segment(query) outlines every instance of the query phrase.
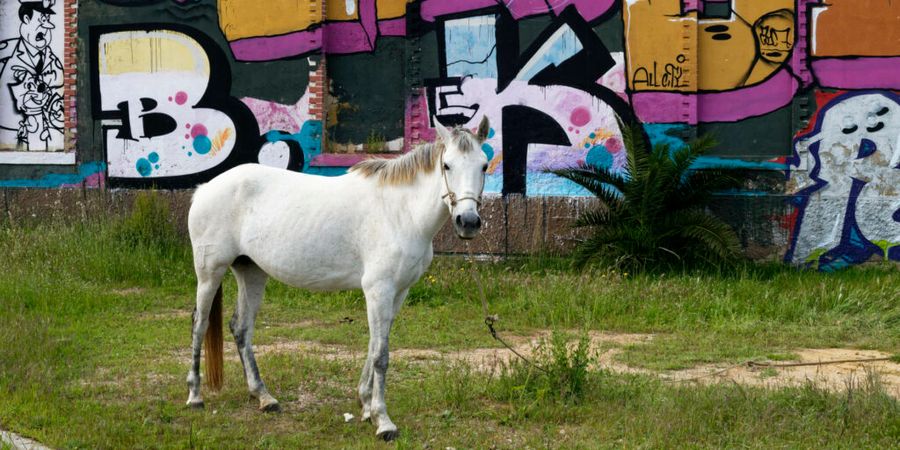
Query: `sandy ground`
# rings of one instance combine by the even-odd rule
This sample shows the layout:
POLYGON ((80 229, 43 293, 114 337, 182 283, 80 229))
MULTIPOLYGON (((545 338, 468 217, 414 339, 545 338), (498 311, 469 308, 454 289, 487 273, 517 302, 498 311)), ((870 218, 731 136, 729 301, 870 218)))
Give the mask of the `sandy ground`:
MULTIPOLYGON (((860 362, 792 367, 751 367, 745 364, 706 364, 675 371, 656 371, 630 366, 618 361, 617 357, 625 346, 642 344, 654 339, 654 335, 599 332, 590 332, 591 348, 599 356, 592 369, 603 369, 618 373, 634 373, 654 375, 674 383, 701 383, 734 382, 742 385, 771 387, 800 386, 809 383, 833 391, 843 391, 849 386, 862 386, 875 376, 889 394, 900 399, 900 364, 892 361, 860 362)), ((391 351, 391 357, 407 361, 465 363, 480 371, 492 371, 511 361, 516 356, 504 348, 481 348, 443 352, 434 350, 401 348, 391 351)), ((300 352, 330 360, 364 359, 363 349, 353 349, 342 346, 321 344, 307 341, 284 341, 270 344, 256 346, 257 356, 271 353, 300 352)), ((840 348, 823 349, 796 349, 791 352, 800 358, 793 361, 778 361, 774 364, 822 362, 855 359, 885 358, 892 355, 883 352, 840 348)), ((543 332, 528 337, 516 336, 504 337, 516 350, 527 356, 532 355, 535 347, 550 332, 543 332)), ((226 357, 234 360, 238 359, 233 346, 226 346, 226 357)))

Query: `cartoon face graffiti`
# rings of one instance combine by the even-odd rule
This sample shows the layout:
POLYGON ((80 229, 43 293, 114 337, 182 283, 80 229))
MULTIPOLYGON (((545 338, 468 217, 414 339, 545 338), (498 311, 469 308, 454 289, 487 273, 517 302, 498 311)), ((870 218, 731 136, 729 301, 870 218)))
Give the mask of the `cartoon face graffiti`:
POLYGON ((19 16, 21 23, 19 29, 21 39, 26 43, 35 49, 42 50, 48 47, 52 39, 52 31, 55 27, 51 21, 50 15, 55 14, 52 8, 56 0, 45 0, 41 1, 36 1, 22 2, 19 11, 19 16))
POLYGON ((819 141, 819 157, 821 165, 820 179, 831 184, 843 184, 855 179, 870 183, 867 187, 868 195, 888 196, 898 196, 893 187, 887 182, 900 172, 896 169, 900 156, 897 150, 897 140, 900 133, 900 106, 896 101, 881 94, 867 94, 847 98, 826 110, 822 118, 821 131, 812 137, 811 141, 819 141))
POLYGON ((783 63, 789 55, 794 45, 794 15, 792 11, 788 10, 779 10, 767 14, 760 18, 755 24, 753 28, 758 47, 759 56, 766 61, 777 64, 783 63))
POLYGON ((802 143, 810 148, 815 161, 810 174, 818 186, 808 192, 809 199, 802 213, 793 256, 794 261, 804 260, 808 255, 829 251, 844 245, 850 237, 848 233, 856 226, 864 239, 881 248, 886 254, 890 248, 900 244, 900 153, 900 102, 895 94, 878 92, 846 95, 837 98, 820 110, 815 131, 800 139, 802 143))
POLYGON ((52 8, 55 0, 21 1, 18 9, 19 33, 18 37, 0 42, 0 50, 6 49, 0 57, 1 68, 0 73, 0 145, 7 149, 14 145, 16 149, 32 151, 62 150, 64 120, 62 96, 63 66, 51 47, 54 32, 61 32, 51 20, 56 17, 52 8))

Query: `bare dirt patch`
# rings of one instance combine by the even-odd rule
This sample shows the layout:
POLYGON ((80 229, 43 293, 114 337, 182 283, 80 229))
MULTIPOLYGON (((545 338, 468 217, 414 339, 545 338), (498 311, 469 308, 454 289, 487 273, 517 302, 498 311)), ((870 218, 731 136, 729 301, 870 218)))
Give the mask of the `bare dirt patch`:
MULTIPOLYGON (((862 386, 875 378, 889 395, 900 398, 900 364, 892 361, 883 361, 863 363, 858 362, 809 366, 774 368, 751 367, 739 364, 706 364, 676 371, 656 371, 627 365, 616 359, 624 347, 646 343, 654 339, 656 335, 592 331, 588 333, 590 340, 590 351, 598 357, 591 370, 608 370, 615 373, 654 375, 671 382, 709 384, 721 382, 734 382, 742 385, 768 387, 802 386, 808 383, 835 392, 845 391, 849 386, 862 386)), ((391 351, 391 359, 423 364, 446 363, 464 363, 479 371, 490 372, 510 363, 516 356, 506 349, 500 348, 477 348, 454 351, 400 348, 391 351)), ((337 345, 323 344, 312 341, 283 340, 272 343, 253 346, 257 355, 292 353, 333 361, 362 361, 365 357, 364 349, 337 345)), ((796 361, 779 361, 779 363, 807 362, 819 362, 854 359, 885 358, 891 355, 880 351, 833 348, 829 349, 801 349, 790 352, 799 356, 796 361)), ((508 335, 503 338, 519 352, 528 357, 533 355, 540 342, 551 335, 548 330, 525 336, 508 335)), ((225 358, 231 361, 240 361, 233 345, 225 345, 225 358)), ((177 358, 189 361, 189 355, 186 351, 177 358)))
MULTIPOLYGON (((900 364, 892 361, 878 361, 874 362, 852 362, 836 364, 790 367, 752 367, 745 365, 730 366, 716 365, 705 365, 683 370, 668 372, 663 376, 674 381, 688 381, 706 384, 721 381, 733 381, 743 385, 772 387, 799 386, 809 383, 833 391, 843 391, 852 386, 858 386, 869 382, 870 378, 875 376, 889 395, 900 398, 900 364)), ((827 349, 803 349, 794 351, 800 358, 794 361, 784 361, 778 363, 808 363, 860 359, 888 358, 890 354, 873 350, 863 350, 836 348, 827 349)))

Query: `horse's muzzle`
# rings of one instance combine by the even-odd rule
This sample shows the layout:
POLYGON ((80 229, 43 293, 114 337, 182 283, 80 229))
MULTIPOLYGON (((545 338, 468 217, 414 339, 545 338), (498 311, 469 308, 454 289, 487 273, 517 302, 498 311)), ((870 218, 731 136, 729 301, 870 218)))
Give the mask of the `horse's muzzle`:
POLYGON ((459 237, 463 239, 473 239, 478 233, 482 224, 480 217, 476 211, 466 211, 455 216, 454 221, 454 226, 459 237))

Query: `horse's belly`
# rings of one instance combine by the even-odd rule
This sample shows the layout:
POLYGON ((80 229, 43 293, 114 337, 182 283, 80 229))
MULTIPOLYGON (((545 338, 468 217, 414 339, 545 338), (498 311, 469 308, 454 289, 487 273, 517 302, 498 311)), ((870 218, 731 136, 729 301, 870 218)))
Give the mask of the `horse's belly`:
POLYGON ((323 233, 317 239, 299 240, 292 242, 288 239, 277 239, 273 236, 264 244, 257 242, 253 245, 247 245, 244 253, 272 277, 286 284, 302 288, 321 291, 351 289, 359 288, 362 275, 362 266, 354 248, 345 241, 323 233))

